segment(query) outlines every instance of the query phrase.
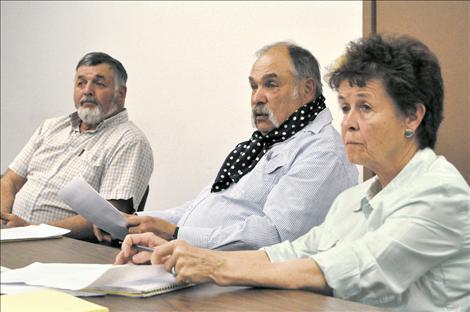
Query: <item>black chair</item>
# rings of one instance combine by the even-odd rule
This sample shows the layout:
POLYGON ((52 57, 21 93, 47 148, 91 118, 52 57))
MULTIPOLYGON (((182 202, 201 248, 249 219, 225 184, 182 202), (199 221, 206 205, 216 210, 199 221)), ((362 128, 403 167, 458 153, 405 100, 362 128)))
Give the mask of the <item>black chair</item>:
MULTIPOLYGON (((149 191, 149 185, 148 185, 145 191, 141 201, 138 206, 137 211, 139 212, 144 210, 145 206, 149 191)), ((111 242, 107 243, 103 243, 111 247, 120 248, 121 248, 122 241, 119 239, 112 239, 111 242)))
POLYGON ((149 192, 149 185, 148 185, 143 196, 141 201, 138 206, 137 211, 140 212, 144 210, 147 199, 149 192))

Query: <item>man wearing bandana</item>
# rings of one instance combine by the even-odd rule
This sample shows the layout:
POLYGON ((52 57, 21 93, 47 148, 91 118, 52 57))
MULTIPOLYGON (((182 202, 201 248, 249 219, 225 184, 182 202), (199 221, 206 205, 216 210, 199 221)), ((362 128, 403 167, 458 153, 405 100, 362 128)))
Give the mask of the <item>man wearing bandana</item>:
MULTIPOLYGON (((281 42, 262 48, 248 78, 252 91, 251 100, 253 124, 257 129, 249 140, 238 144, 223 162, 214 182, 209 185, 193 200, 178 207, 162 211, 150 211, 128 217, 129 233, 153 232, 164 239, 183 239, 195 246, 214 249, 254 249, 297 238, 322 222, 331 204, 338 194, 358 182, 357 169, 348 162, 340 136, 331 124, 332 118, 330 111, 325 106, 318 63, 309 51, 290 43, 281 42)), ((96 235, 101 238, 97 230, 96 235)))

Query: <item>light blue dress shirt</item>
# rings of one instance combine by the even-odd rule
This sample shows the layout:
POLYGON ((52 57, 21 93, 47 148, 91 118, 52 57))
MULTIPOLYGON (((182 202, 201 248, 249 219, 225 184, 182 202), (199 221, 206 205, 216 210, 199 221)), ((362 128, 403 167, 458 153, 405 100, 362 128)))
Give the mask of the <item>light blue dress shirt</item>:
POLYGON ((319 264, 329 286, 333 288, 335 296, 342 298, 401 311, 470 311, 470 191, 468 185, 455 167, 442 156, 437 156, 430 148, 418 152, 399 174, 382 190, 376 177, 346 191, 337 198, 323 223, 292 243, 287 241, 265 249, 271 261, 282 261, 290 259, 311 257, 319 264))
POLYGON ((186 240, 193 245, 205 248, 236 249, 254 249, 278 243, 284 240, 292 240, 305 233, 314 226, 321 223, 336 196, 346 189, 358 183, 357 168, 348 162, 342 142, 338 133, 331 124, 331 113, 326 108, 308 125, 288 140, 274 145, 260 160, 254 169, 224 191, 211 194, 209 185, 193 200, 181 206, 162 211, 149 211, 138 214, 159 217, 179 225, 178 239, 186 240))

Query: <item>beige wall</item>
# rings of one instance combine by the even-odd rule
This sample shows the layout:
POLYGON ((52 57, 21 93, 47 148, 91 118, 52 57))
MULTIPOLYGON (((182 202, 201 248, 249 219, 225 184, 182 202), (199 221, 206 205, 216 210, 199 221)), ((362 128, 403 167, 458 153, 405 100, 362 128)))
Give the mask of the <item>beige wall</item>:
MULTIPOLYGON (((376 32, 401 33, 409 34, 423 41, 437 56, 440 62, 445 86, 444 120, 439 130, 435 152, 443 155, 456 166, 470 184, 470 65, 469 61, 470 55, 470 2, 466 1, 376 1, 376 32)), ((364 1, 364 12, 363 31, 365 35, 370 34, 372 26, 371 17, 373 13, 373 4, 369 1, 364 1)))
MULTIPOLYGON (((362 36, 362 1, 356 1, 187 1, 63 1, 1 1, 1 166, 3 172, 43 119, 70 113, 73 109, 72 94, 74 68, 80 57, 91 51, 104 51, 122 61, 129 74, 126 104, 131 118, 147 135, 154 151, 155 169, 150 182, 150 191, 146 209, 166 209, 195 197, 203 187, 213 180, 228 152, 238 143, 251 135, 249 74, 256 50, 266 44, 281 40, 292 40, 313 52, 320 62, 322 71, 339 56, 347 42, 362 36)), ((326 103, 333 111, 336 127, 341 117, 334 92, 325 86, 326 103)))

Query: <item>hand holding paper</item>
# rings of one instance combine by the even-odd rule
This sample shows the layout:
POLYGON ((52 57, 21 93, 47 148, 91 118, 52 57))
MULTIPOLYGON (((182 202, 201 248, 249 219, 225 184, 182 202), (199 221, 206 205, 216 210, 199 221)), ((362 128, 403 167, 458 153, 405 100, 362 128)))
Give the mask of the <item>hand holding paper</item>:
POLYGON ((75 211, 89 221, 94 224, 99 228, 104 230, 109 233, 115 238, 123 240, 128 231, 125 218, 119 210, 106 200, 101 197, 82 177, 76 177, 64 186, 64 188, 59 191, 58 196, 75 211))

